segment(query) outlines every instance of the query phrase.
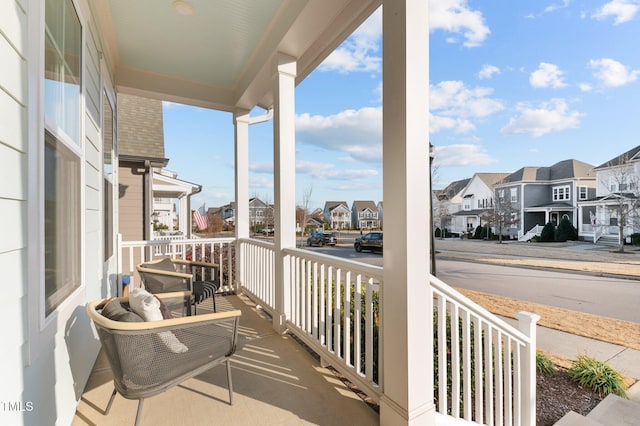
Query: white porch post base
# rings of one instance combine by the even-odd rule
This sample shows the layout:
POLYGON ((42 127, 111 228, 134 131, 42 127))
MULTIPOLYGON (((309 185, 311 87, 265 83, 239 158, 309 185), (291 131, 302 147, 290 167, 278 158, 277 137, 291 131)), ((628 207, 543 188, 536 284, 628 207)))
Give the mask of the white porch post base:
POLYGON ((272 317, 272 325, 274 329, 277 333, 281 334, 285 333, 286 329, 287 329, 286 324, 287 317, 286 314, 277 314, 272 317))
POLYGON ((427 403, 409 412, 389 398, 385 395, 383 395, 380 401, 380 425, 435 425, 435 405, 432 403, 427 403))

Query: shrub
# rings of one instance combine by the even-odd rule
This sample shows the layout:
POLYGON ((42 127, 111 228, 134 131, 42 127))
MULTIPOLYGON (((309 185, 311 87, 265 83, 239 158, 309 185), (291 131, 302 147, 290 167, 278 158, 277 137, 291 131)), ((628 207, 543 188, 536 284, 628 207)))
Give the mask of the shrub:
POLYGON ((631 235, 631 240, 633 245, 636 246, 640 245, 640 233, 635 233, 631 235))
POLYGON ((540 241, 543 242, 551 242, 555 241, 555 226, 552 222, 548 222, 543 228, 542 233, 541 231, 540 241))
POLYGON ((577 231, 571 222, 566 216, 560 222, 555 232, 555 241, 562 242, 569 240, 573 241, 577 240, 577 231))
POLYGON ((479 225, 479 226, 476 227, 473 235, 473 239, 482 239, 483 237, 483 227, 479 225))
POLYGON ((439 227, 436 227, 434 234, 434 235, 436 238, 440 238, 441 236, 442 231, 441 230, 439 227))
POLYGON ((536 367, 537 371, 543 374, 550 375, 556 374, 557 370, 555 366, 547 356, 542 353, 538 352, 536 354, 536 367))
POLYGON ((569 371, 573 380, 581 385, 587 387, 601 395, 606 395, 613 393, 624 398, 628 399, 624 386, 622 376, 614 369, 605 363, 584 355, 580 355, 576 360, 572 361, 572 365, 569 371))

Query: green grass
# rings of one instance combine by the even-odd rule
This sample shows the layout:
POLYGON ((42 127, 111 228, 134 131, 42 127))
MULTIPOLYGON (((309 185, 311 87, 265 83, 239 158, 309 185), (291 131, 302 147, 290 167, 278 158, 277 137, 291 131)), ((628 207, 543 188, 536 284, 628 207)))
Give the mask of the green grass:
POLYGON ((584 355, 580 355, 576 360, 572 361, 572 367, 569 369, 572 379, 581 385, 587 387, 601 395, 607 395, 613 393, 624 398, 628 399, 624 386, 622 376, 614 369, 605 363, 584 355))

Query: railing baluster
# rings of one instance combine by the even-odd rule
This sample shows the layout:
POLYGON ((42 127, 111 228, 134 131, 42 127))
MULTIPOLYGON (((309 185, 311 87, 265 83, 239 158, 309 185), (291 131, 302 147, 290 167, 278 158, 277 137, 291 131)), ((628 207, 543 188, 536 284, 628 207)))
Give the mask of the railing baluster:
POLYGON ((451 303, 451 371, 452 382, 451 399, 451 411, 453 417, 460 418, 460 366, 459 325, 458 305, 451 303))
POLYGON ((342 320, 340 311, 341 307, 341 294, 342 290, 341 285, 342 273, 342 269, 338 268, 336 270, 336 276, 334 294, 335 299, 334 308, 333 322, 334 328, 334 352, 338 357, 342 357, 343 353, 341 346, 341 326, 342 320))
POLYGON ((329 266, 327 271, 326 296, 326 320, 327 324, 326 331, 326 344, 327 348, 330 352, 334 352, 333 341, 333 320, 334 322, 333 313, 333 267, 329 266))
POLYGON ((319 324, 319 311, 318 278, 318 262, 314 260, 313 265, 312 292, 313 297, 312 302, 313 309, 312 312, 312 335, 317 341, 319 338, 318 328, 319 324))
POLYGON ((462 348, 463 384, 463 396, 462 401, 463 415, 464 419, 470 421, 472 418, 472 400, 471 396, 472 392, 471 383, 472 374, 471 357, 472 336, 470 334, 470 324, 469 311, 463 310, 461 314, 462 322, 462 340, 463 344, 462 348))
POLYGON ((320 321, 320 325, 319 329, 320 333, 319 340, 321 345, 326 346, 328 350, 328 344, 326 338, 327 323, 326 306, 326 265, 322 263, 320 273, 320 288, 319 292, 320 302, 319 312, 320 316, 319 321, 320 321))
POLYGON ((493 355, 492 357, 493 348, 492 328, 490 324, 486 324, 484 340, 484 345, 485 351, 483 364, 485 373, 485 414, 486 424, 490 425, 494 425, 494 419, 493 402, 494 398, 493 383, 492 365, 493 355))
POLYGON ((362 352, 361 347, 362 341, 361 324, 362 324, 361 320, 362 310, 361 306, 362 300, 361 296, 362 286, 362 274, 357 274, 356 279, 354 295, 354 339, 353 337, 354 345, 354 365, 355 369, 358 374, 363 374, 362 367, 361 356, 362 352))
POLYGON ((448 414, 447 405, 448 372, 447 353, 447 303, 446 298, 443 294, 438 294, 437 304, 438 326, 437 336, 438 344, 438 411, 443 414, 448 414))
POLYGON ((494 367, 495 405, 496 403, 495 412, 495 424, 502 426, 503 424, 503 411, 504 407, 503 403, 504 399, 503 384, 503 349, 502 334, 500 330, 497 330, 495 334, 494 353, 494 367))
POLYGON ((344 334, 343 338, 344 356, 345 363, 350 366, 353 365, 351 359, 351 314, 351 271, 347 271, 345 275, 343 312, 344 320, 344 334))
POLYGON ((504 389, 504 424, 511 426, 512 424, 512 410, 513 406, 512 397, 512 358, 511 354, 512 350, 511 347, 512 339, 508 336, 504 336, 504 367, 503 371, 504 389))
POLYGON ((366 286, 365 305, 365 361, 366 379, 371 383, 374 379, 374 365, 373 367, 374 360, 373 356, 374 338, 373 332, 374 328, 373 301, 373 279, 369 278, 366 286))
POLYGON ((482 338, 483 322, 479 317, 475 317, 474 322, 474 348, 475 382, 475 415, 474 419, 476 423, 483 424, 483 357, 482 338))

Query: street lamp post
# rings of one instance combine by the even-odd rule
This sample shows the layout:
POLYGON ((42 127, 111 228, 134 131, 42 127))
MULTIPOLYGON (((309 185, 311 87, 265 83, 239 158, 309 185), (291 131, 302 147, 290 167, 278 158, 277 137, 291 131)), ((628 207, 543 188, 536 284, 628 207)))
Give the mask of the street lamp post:
POLYGON ((429 141, 429 172, 430 170, 429 185, 430 209, 431 209, 429 217, 430 239, 430 250, 431 272, 432 276, 436 276, 435 244, 434 232, 433 221, 433 205, 432 207, 433 195, 432 184, 433 172, 432 168, 434 156, 434 147, 429 141))

